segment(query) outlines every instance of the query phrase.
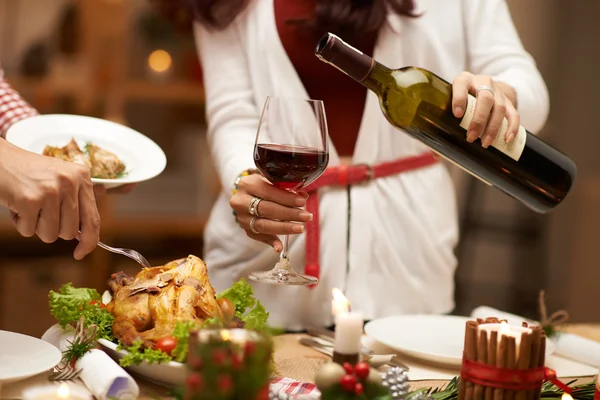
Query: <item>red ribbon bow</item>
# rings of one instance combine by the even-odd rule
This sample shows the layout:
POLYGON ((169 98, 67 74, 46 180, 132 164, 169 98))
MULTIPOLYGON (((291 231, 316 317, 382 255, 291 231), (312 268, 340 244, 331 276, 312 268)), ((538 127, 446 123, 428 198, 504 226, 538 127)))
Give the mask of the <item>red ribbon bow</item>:
POLYGON ((500 368, 470 360, 463 359, 461 369, 461 379, 479 385, 508 390, 526 390, 539 389, 544 381, 549 381, 566 393, 572 393, 572 388, 566 385, 558 379, 554 370, 544 367, 539 367, 525 370, 517 369, 500 368))

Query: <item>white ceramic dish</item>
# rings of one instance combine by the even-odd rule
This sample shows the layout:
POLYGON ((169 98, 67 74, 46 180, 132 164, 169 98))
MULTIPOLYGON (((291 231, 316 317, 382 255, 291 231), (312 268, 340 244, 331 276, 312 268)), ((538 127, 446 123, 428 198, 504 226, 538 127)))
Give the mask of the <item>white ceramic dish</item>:
POLYGON ((47 145, 64 147, 73 137, 82 149, 86 142, 91 142, 115 154, 125 163, 127 174, 121 178, 115 179, 92 179, 93 183, 103 185, 107 188, 113 188, 126 184, 143 182, 153 178, 162 173, 166 166, 167 161, 164 153, 160 147, 153 141, 139 132, 120 124, 101 119, 77 115, 57 114, 47 114, 24 119, 11 126, 5 136, 8 141, 24 149, 41 154, 47 145))
POLYGON ((25 379, 47 371, 58 365, 62 357, 61 352, 57 348, 46 342, 33 337, 17 333, 0 330, 0 384, 5 384, 25 379))
MULTIPOLYGON (((473 318, 457 316, 431 315, 402 315, 384 318, 371 321, 365 325, 365 331, 368 336, 385 345, 409 356, 429 362, 451 366, 460 366, 462 361, 462 355, 464 344, 465 323, 473 318)), ((546 347, 546 354, 550 356, 554 351, 555 347, 553 342, 548 339, 546 347)))
MULTIPOLYGON (((130 372, 138 375, 163 386, 174 387, 184 384, 186 371, 185 365, 178 362, 172 361, 168 363, 150 364, 143 362, 138 365, 132 365, 126 368, 130 372)), ((101 338, 98 342, 101 349, 117 362, 122 356, 128 353, 122 350, 117 350, 117 345, 110 341, 101 338)))

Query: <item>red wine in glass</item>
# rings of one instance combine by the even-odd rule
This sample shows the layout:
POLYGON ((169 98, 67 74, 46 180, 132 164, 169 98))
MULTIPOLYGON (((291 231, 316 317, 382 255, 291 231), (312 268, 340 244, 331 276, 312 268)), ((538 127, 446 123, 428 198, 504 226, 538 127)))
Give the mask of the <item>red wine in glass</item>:
POLYGON ((328 152, 315 148, 303 146, 272 144, 259 144, 255 146, 254 160, 257 167, 263 175, 274 185, 280 188, 288 190, 297 190, 307 186, 318 178, 327 167, 329 157, 328 152))
MULTIPOLYGON (((254 149, 254 163, 264 177, 275 186, 281 189, 293 192, 307 186, 316 180, 325 170, 329 162, 328 141, 328 132, 323 102, 319 100, 269 96, 265 102, 258 127, 254 149)), ((263 283, 293 285, 310 285, 318 283, 318 278, 296 272, 292 267, 288 255, 289 235, 284 235, 283 246, 279 260, 271 270, 249 273, 249 279, 263 283)))

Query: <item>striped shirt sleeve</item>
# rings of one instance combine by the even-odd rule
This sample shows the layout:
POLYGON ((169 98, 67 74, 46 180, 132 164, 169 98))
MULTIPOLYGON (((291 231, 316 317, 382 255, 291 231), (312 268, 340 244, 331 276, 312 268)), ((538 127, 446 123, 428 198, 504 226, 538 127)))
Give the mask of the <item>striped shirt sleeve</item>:
POLYGON ((5 78, 3 69, 0 64, 0 137, 4 137, 10 126, 23 119, 33 116, 40 114, 18 94, 8 83, 5 78))

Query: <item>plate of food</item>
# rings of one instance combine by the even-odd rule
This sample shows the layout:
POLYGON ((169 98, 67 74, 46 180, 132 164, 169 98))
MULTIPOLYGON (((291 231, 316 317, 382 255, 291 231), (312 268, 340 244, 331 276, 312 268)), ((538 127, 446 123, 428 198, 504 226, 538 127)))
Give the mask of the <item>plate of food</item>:
MULTIPOLYGON (((365 333, 378 342, 407 355, 424 361, 456 367, 461 365, 465 338, 465 330, 466 322, 473 319, 461 316, 439 315, 399 315, 378 319, 368 322, 365 326, 365 333)), ((546 347, 546 356, 554 353, 555 345, 551 340, 547 338, 546 347)))
POLYGON ((153 141, 139 132, 118 123, 92 117, 62 114, 47 114, 24 119, 10 127, 6 135, 6 140, 21 148, 37 153, 81 164, 89 168, 93 183, 103 185, 107 188, 112 188, 127 184, 142 182, 153 178, 162 173, 166 166, 166 156, 160 147, 153 141))
POLYGON ((96 290, 87 288, 75 288, 69 283, 64 285, 57 291, 51 291, 49 295, 50 311, 61 326, 75 325, 82 317, 86 326, 95 325, 97 329, 96 337, 98 346, 123 367, 147 379, 166 386, 177 386, 185 382, 185 366, 190 332, 207 328, 223 328, 261 330, 266 328, 268 314, 263 306, 254 296, 252 287, 243 279, 218 294, 209 282, 206 265, 200 258, 191 255, 186 258, 173 261, 161 266, 141 269, 137 275, 129 276, 123 272, 112 273, 108 281, 108 289, 101 295, 96 290))

